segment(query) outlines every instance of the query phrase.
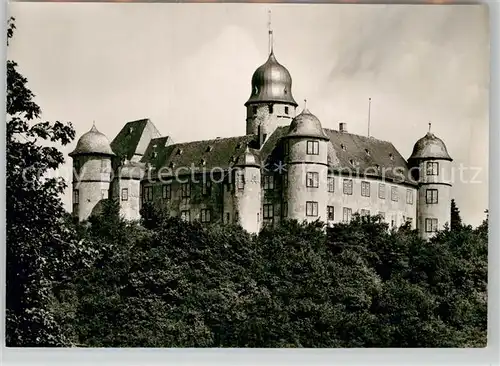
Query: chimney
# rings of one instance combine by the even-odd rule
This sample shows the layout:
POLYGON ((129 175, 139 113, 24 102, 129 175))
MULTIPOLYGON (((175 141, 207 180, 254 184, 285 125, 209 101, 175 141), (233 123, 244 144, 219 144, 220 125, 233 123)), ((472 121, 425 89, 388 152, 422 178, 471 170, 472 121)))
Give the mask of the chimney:
POLYGON ((339 125, 339 131, 342 132, 347 132, 347 124, 344 122, 340 122, 339 125))

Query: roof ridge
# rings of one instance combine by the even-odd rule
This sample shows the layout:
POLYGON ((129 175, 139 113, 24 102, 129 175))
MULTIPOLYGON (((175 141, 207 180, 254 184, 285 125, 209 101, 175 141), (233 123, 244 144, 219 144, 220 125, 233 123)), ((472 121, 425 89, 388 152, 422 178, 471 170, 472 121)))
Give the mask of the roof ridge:
POLYGON ((209 142, 226 140, 235 139, 240 139, 246 137, 250 137, 253 135, 240 135, 242 136, 224 137, 217 138, 202 140, 188 141, 182 142, 178 142, 171 145, 172 146, 189 144, 198 143, 209 142))
POLYGON ((358 134, 347 132, 343 132, 336 130, 332 128, 323 128, 323 130, 332 131, 341 134, 350 135, 362 138, 365 140, 372 141, 374 140, 377 141, 392 144, 390 141, 377 138, 370 136, 366 136, 358 134))

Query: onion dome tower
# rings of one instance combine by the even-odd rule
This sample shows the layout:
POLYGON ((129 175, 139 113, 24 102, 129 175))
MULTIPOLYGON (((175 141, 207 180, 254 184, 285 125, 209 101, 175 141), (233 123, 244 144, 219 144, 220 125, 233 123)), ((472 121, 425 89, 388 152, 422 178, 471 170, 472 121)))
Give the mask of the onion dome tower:
POLYGON ((319 220, 326 222, 328 194, 327 184, 328 168, 328 160, 327 156, 329 139, 325 133, 318 118, 305 107, 304 110, 292 120, 287 134, 283 138, 285 162, 288 175, 285 190, 286 210, 288 219, 312 221, 319 220))
POLYGON ((235 177, 235 186, 234 209, 238 214, 238 221, 242 228, 251 233, 258 233, 260 229, 260 219, 262 203, 261 200, 261 169, 260 160, 258 154, 247 146, 246 150, 238 157, 235 166, 236 170, 235 177))
POLYGON ((429 132, 415 143, 413 150, 408 162, 413 171, 416 171, 413 177, 419 183, 418 194, 417 217, 417 227, 422 238, 428 239, 438 230, 444 229, 445 225, 449 225, 451 220, 451 165, 452 160, 443 141, 430 132, 431 125, 429 122, 429 132))
POLYGON ((259 136, 259 145, 262 145, 278 126, 284 125, 288 125, 293 117, 295 117, 295 111, 297 104, 292 95, 292 79, 288 70, 281 64, 277 60, 273 48, 273 31, 269 20, 269 55, 267 60, 264 64, 257 68, 252 77, 251 86, 251 94, 245 105, 247 109, 247 122, 246 133, 259 136))
POLYGON ((85 220, 92 214, 101 200, 108 199, 111 179, 112 167, 112 159, 115 155, 111 149, 109 140, 105 135, 98 131, 94 124, 90 131, 81 136, 77 143, 76 148, 69 155, 73 160, 73 184, 72 207, 73 214, 78 217, 80 221, 85 220))

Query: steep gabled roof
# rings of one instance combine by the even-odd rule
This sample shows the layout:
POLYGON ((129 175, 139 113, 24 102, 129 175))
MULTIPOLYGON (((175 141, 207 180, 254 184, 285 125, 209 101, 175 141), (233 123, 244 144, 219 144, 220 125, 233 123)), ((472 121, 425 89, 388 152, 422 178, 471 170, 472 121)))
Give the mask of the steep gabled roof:
POLYGON ((133 121, 126 123, 126 124, 111 143, 111 148, 117 156, 131 160, 135 154, 139 156, 144 154, 152 138, 160 137, 161 135, 152 122, 148 119, 142 119, 140 120, 133 121))
POLYGON ((332 162, 331 169, 334 171, 353 172, 357 171, 361 173, 365 172, 369 175, 382 176, 382 171, 376 174, 376 169, 384 169, 384 174, 386 178, 394 179, 401 178, 401 173, 404 177, 404 181, 408 182, 408 165, 406 161, 397 150, 392 143, 373 138, 330 129, 323 129, 329 137, 336 154, 337 162, 332 162))
POLYGON ((248 144, 254 139, 253 135, 242 136, 207 140, 173 144, 165 146, 165 138, 152 139, 141 161, 147 163, 151 164, 151 167, 158 170, 163 167, 175 169, 179 167, 184 167, 196 171, 210 170, 215 168, 225 170, 232 166, 236 163, 237 159, 245 150, 248 144))

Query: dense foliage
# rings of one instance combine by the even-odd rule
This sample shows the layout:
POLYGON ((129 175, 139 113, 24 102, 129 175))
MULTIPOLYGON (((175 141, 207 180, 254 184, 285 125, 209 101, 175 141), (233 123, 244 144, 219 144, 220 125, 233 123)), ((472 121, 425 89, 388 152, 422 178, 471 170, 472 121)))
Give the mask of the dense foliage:
MULTIPOLYGON (((53 311, 54 293, 55 285, 64 283, 68 272, 85 258, 74 232, 68 229, 66 213, 61 202, 60 196, 67 184, 60 178, 52 178, 46 175, 64 162, 64 156, 56 146, 50 146, 46 143, 65 145, 73 139, 75 133, 70 123, 42 121, 40 108, 34 101, 34 95, 27 87, 27 80, 18 71, 16 62, 7 61, 7 83, 6 108, 7 114, 6 137, 6 208, 7 212, 6 233, 7 242, 6 249, 7 264, 6 279, 6 343, 10 346, 60 346, 68 344, 53 311)), ((11 18, 8 29, 8 41, 13 37, 15 26, 11 18)))
POLYGON ((237 226, 205 226, 167 217, 149 206, 144 209, 144 223, 126 223, 119 218, 117 204, 111 201, 106 203, 102 216, 93 218, 89 224, 80 226, 80 234, 97 249, 95 266, 74 273, 73 324, 75 343, 95 347, 445 347, 481 347, 486 345, 487 221, 475 229, 464 227, 456 231, 445 230, 428 242, 421 240, 415 232, 405 227, 393 232, 375 216, 368 220, 357 217, 349 224, 339 224, 325 232, 321 223, 301 224, 291 221, 272 229, 265 229, 257 236, 250 235, 237 226))
MULTIPOLYGON (((182 222, 147 204, 143 209, 141 223, 126 222, 120 218, 118 203, 106 200, 101 214, 84 223, 75 222, 65 212, 59 197, 66 185, 62 180, 42 178, 45 173, 63 163, 63 156, 57 148, 45 146, 43 140, 67 145, 75 136, 71 124, 40 122, 40 110, 14 62, 8 61, 7 80, 7 294, 6 333, 8 346, 165 347, 480 347, 486 346, 487 296, 487 219, 476 229, 459 223, 426 243, 407 227, 391 231, 377 216, 363 219, 356 216, 350 224, 338 224, 327 230, 319 223, 284 222, 277 228, 266 228, 258 235, 250 235, 237 226, 221 226, 182 222)), ((14 28, 11 22, 9 30, 9 40, 14 28)))

